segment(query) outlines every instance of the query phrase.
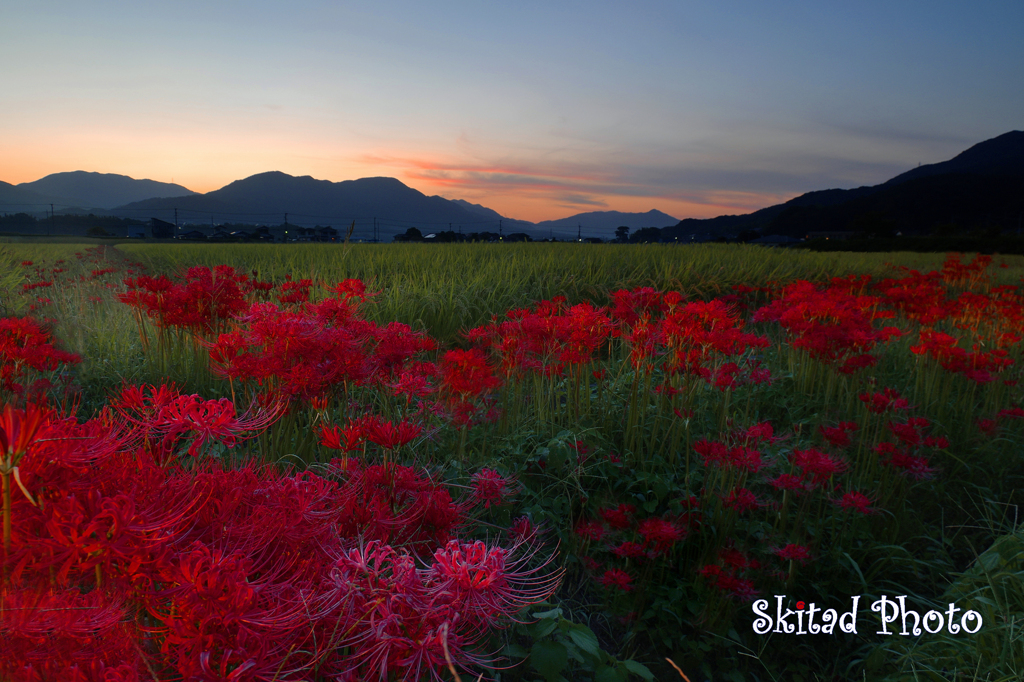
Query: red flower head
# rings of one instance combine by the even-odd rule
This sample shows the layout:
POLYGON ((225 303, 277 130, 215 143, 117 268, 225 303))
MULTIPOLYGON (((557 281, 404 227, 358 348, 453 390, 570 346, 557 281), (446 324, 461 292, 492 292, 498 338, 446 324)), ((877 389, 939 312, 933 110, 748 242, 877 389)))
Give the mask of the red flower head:
POLYGON ((628 504, 621 504, 614 508, 599 509, 599 513, 605 521, 611 528, 620 530, 628 528, 633 524, 633 515, 636 510, 635 506, 628 504))
POLYGON ((496 470, 484 468, 472 476, 473 495, 475 500, 484 502, 485 509, 493 505, 501 505, 514 491, 515 486, 514 482, 502 477, 496 470))
POLYGON ((852 510, 864 515, 880 513, 874 508, 870 506, 874 501, 859 491, 849 491, 843 495, 841 499, 834 501, 838 506, 844 509, 852 510))
POLYGON ((797 561, 802 563, 810 560, 810 553, 807 547, 800 545, 791 543, 782 548, 775 548, 774 553, 782 559, 787 560, 797 561))
POLYGON ((633 590, 632 582, 634 580, 630 574, 620 569, 608 569, 597 581, 606 588, 628 592, 633 590))

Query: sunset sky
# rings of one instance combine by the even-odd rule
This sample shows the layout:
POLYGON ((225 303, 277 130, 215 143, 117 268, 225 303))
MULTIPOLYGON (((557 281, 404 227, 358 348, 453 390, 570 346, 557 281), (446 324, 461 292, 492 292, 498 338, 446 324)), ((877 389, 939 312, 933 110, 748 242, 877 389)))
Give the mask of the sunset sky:
POLYGON ((811 190, 876 184, 916 165, 946 160, 975 143, 1024 126, 1024 1, 744 2, 646 1, 386 2, 223 0, 149 2, 7 1, 0 12, 0 180, 16 184, 61 171, 88 170, 177 183, 203 193, 256 173, 272 170, 336 181, 372 176, 392 176, 423 192, 480 203, 512 218, 540 221, 592 210, 662 211, 678 218, 750 212, 811 190))

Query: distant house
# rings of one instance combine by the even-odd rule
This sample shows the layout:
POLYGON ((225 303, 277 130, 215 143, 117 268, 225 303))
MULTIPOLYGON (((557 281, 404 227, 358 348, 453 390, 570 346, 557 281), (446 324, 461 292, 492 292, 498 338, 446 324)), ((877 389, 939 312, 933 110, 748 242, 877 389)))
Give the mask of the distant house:
POLYGON ((230 235, 226 232, 222 230, 217 230, 209 236, 209 240, 225 240, 229 239, 230 235))
POLYGON ((158 239, 167 239, 175 237, 176 227, 173 223, 168 222, 155 218, 151 218, 149 227, 153 238, 158 239))
POLYGON ((324 227, 318 227, 315 229, 316 233, 316 241, 337 241, 339 237, 339 231, 330 226, 324 227))
POLYGON ((195 230, 191 230, 193 231, 186 232, 176 237, 181 240, 195 241, 202 240, 206 240, 206 235, 202 232, 195 230))
POLYGON ((145 239, 146 235, 146 230, 144 226, 130 226, 127 231, 127 237, 131 239, 145 239))

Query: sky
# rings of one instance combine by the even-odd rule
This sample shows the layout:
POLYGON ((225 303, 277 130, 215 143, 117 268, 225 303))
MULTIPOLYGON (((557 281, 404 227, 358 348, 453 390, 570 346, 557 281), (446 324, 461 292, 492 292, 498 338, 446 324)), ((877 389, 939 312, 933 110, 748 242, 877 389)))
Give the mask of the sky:
POLYGON ((353 3, 342 0, 103 1, 2 0, 0 15, 0 180, 16 184, 63 171, 86 170, 173 182, 202 193, 270 169, 334 181, 377 176, 395 177, 421 192, 483 204, 507 217, 538 222, 592 210, 662 211, 679 219, 745 213, 815 190, 877 184, 917 165, 944 161, 976 143, 1024 126, 1024 2, 919 0, 839 2, 737 1, 433 1, 353 3))

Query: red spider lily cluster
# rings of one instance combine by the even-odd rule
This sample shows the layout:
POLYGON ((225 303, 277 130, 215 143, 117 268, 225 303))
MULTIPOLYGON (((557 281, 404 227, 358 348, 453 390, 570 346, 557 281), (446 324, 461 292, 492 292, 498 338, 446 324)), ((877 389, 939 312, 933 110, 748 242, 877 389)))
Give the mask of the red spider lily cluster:
POLYGON ((453 501, 446 487, 413 468, 391 463, 367 466, 354 459, 336 460, 321 473, 286 475, 252 465, 230 470, 208 458, 169 459, 165 452, 179 448, 198 454, 205 440, 229 441, 247 430, 263 428, 273 413, 237 418, 230 403, 203 400, 164 387, 124 388, 112 412, 82 423, 31 403, 25 411, 7 406, 0 421, 4 484, 3 584, 0 590, 0 677, 12 680, 88 680, 197 679, 264 680, 307 679, 314 673, 330 679, 422 679, 447 669, 445 653, 460 667, 490 662, 486 635, 528 605, 547 598, 557 585, 560 573, 534 558, 538 547, 520 540, 508 548, 456 539, 477 500, 453 501))
POLYGON ((81 358, 74 354, 63 351, 53 345, 51 333, 38 322, 30 318, 7 317, 0 319, 0 389, 7 391, 19 396, 25 393, 26 388, 22 381, 32 378, 28 390, 44 390, 50 386, 50 382, 41 374, 52 372, 63 365, 71 365, 81 362, 81 358))
POLYGON ((848 374, 876 364, 878 359, 869 352, 876 346, 902 334, 896 327, 875 328, 873 321, 880 318, 892 318, 892 313, 875 310, 879 302, 878 297, 852 296, 843 286, 848 280, 841 280, 829 287, 822 289, 809 282, 801 281, 784 288, 781 297, 759 310, 754 316, 754 321, 770 321, 779 323, 789 334, 792 347, 806 351, 814 359, 836 367, 837 371, 848 374))
POLYGON ((581 542, 581 551, 586 552, 582 559, 584 566, 600 585, 613 591, 631 592, 635 571, 656 564, 664 565, 672 563, 673 549, 685 540, 690 530, 699 524, 695 514, 688 513, 656 517, 637 518, 635 505, 621 503, 614 507, 599 508, 598 513, 600 519, 582 520, 576 523, 575 534, 581 542), (618 565, 606 569, 600 558, 618 565))

